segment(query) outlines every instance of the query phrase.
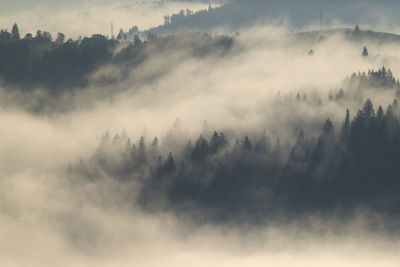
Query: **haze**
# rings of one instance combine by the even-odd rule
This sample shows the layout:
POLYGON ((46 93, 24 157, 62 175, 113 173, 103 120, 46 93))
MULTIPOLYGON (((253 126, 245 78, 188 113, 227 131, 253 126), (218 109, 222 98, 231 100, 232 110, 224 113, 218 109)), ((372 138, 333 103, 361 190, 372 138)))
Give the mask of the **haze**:
POLYGON ((327 13, 338 18, 319 22, 319 10, 314 1, 268 1, 270 13, 260 17, 251 10, 266 8, 261 2, 223 1, 213 3, 190 1, 84 1, 6 1, 0 15, 0 148, 0 266, 282 266, 397 266, 399 261, 399 199, 398 165, 400 142, 400 109, 397 102, 400 96, 400 36, 396 34, 397 18, 380 11, 395 12, 398 4, 387 0, 367 7, 370 15, 355 18, 342 10, 369 3, 362 1, 337 2, 337 6, 321 1, 327 13), (316 10, 316 18, 310 18, 305 10, 316 10), (114 39, 110 33, 111 20, 114 25, 114 39))

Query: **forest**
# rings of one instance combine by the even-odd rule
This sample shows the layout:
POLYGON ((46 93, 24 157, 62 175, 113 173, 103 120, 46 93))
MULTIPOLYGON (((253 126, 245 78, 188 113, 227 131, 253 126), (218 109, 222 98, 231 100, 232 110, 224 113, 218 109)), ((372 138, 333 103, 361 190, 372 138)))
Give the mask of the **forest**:
POLYGON ((398 31, 396 11, 400 6, 398 1, 346 0, 297 0, 220 0, 216 1, 194 0, 94 0, 72 1, 52 0, 7 1, 0 11, 0 267, 55 267, 200 266, 243 267, 398 266, 400 246, 400 36, 398 31))
MULTIPOLYGON (((89 85, 90 75, 103 66, 111 65, 126 66, 126 69, 132 69, 138 66, 150 56, 159 53, 166 53, 173 48, 183 45, 191 50, 190 52, 193 56, 204 57, 214 52, 222 54, 228 52, 234 40, 227 36, 220 36, 214 37, 205 33, 184 33, 163 37, 149 34, 145 40, 141 40, 138 35, 134 36, 133 41, 122 44, 118 41, 97 33, 89 37, 79 38, 74 40, 69 37, 68 41, 63 33, 58 33, 55 41, 49 32, 38 30, 35 36, 28 32, 25 37, 21 38, 19 32, 18 25, 14 24, 10 33, 4 28, 0 33, 0 79, 7 87, 16 87, 28 91, 38 87, 42 87, 52 94, 59 94, 74 88, 83 88, 89 85)), ((104 77, 103 83, 108 84, 116 81, 104 77)), ((120 73, 121 79, 128 74, 120 73)))
POLYGON ((398 23, 398 19, 395 14, 391 11, 399 8, 399 2, 391 0, 384 0, 379 2, 368 0, 359 1, 357 0, 339 0, 334 2, 326 0, 308 0, 306 5, 302 2, 294 2, 290 0, 254 0, 250 1, 240 0, 230 0, 226 1, 211 1, 209 2, 217 5, 198 11, 194 11, 187 9, 182 9, 178 12, 164 16, 165 24, 147 30, 148 32, 167 35, 180 30, 203 31, 211 32, 223 29, 233 33, 239 31, 243 28, 256 26, 260 24, 266 24, 277 25, 287 24, 294 29, 299 30, 306 28, 311 25, 330 25, 335 23, 335 21, 340 21, 348 25, 363 24, 380 23, 376 12, 385 13, 386 24, 394 24, 398 23), (322 10, 322 21, 320 21, 320 14, 322 10))
MULTIPOLYGON (((396 99, 385 110, 380 106, 375 110, 372 102, 368 99, 352 119, 348 110, 344 114, 344 121, 335 127, 329 118, 321 126, 320 136, 311 136, 301 128, 298 132, 295 144, 287 146, 264 135, 257 139, 253 139, 248 136, 237 138, 220 133, 205 130, 197 140, 188 140, 183 150, 164 156, 160 155, 159 140, 156 136, 149 144, 143 136, 136 142, 132 142, 125 133, 117 134, 112 137, 109 132, 104 134, 96 151, 88 160, 83 160, 69 167, 71 174, 77 173, 93 181, 107 174, 122 182, 137 179, 144 184, 138 201, 146 208, 155 209, 171 209, 179 213, 187 213, 194 216, 202 214, 212 221, 221 222, 228 220, 239 221, 244 220, 258 223, 281 216, 301 215, 316 212, 324 214, 339 212, 351 212, 354 208, 365 207, 376 211, 399 216, 400 199, 397 192, 400 188, 400 182, 398 176, 398 162, 400 147, 400 130, 399 107, 396 99)), ((175 123, 175 131, 179 131, 179 123, 175 123)))
MULTIPOLYGON (((397 99, 400 95, 400 84, 391 71, 384 66, 377 70, 371 69, 366 72, 356 72, 344 78, 340 89, 330 90, 327 96, 317 92, 303 92, 280 94, 270 103, 273 116, 288 116, 284 119, 285 128, 278 130, 265 125, 248 131, 247 136, 237 131, 234 126, 226 128, 215 125, 211 128, 205 122, 197 137, 190 136, 183 130, 179 117, 167 135, 148 140, 149 136, 142 136, 136 142, 124 132, 113 135, 109 131, 102 135, 99 146, 92 155, 70 164, 68 168, 69 180, 81 179, 90 183, 109 177, 123 184, 134 181, 140 184, 140 193, 130 201, 139 203, 142 208, 151 212, 168 210, 191 217, 201 216, 201 220, 216 222, 242 222, 265 223, 272 220, 317 213, 322 214, 350 213, 362 207, 381 213, 400 216, 400 205, 397 161, 400 155, 400 112, 397 99), (301 113, 295 115, 282 111, 289 108, 293 110, 308 106, 312 111, 324 109, 335 104, 341 112, 342 121, 332 118, 303 119, 301 113), (387 93, 393 98, 389 106, 374 105, 370 91, 372 95, 387 93), (296 116, 302 123, 289 122, 296 116), (283 131, 288 136, 284 137, 279 131, 283 131)), ((221 61, 235 54, 240 55, 247 48, 242 44, 237 44, 234 37, 196 32, 187 32, 166 36, 159 36, 149 33, 143 41, 137 34, 132 41, 123 38, 111 39, 99 34, 74 40, 68 39, 60 32, 55 41, 49 32, 38 30, 35 36, 29 33, 21 39, 17 24, 13 24, 12 31, 2 30, 0 36, 0 75, 4 86, 29 93, 40 86, 57 100, 67 93, 85 91, 88 86, 99 88, 113 88, 109 95, 119 94, 114 85, 132 81, 132 70, 144 68, 149 60, 170 55, 177 62, 190 58, 205 61, 216 57, 221 61), (118 76, 100 72, 100 77, 93 81, 93 74, 108 66, 118 66, 118 76), (180 49, 187 49, 184 54, 176 53, 180 49)), ((164 69, 150 76, 145 84, 166 76, 175 69, 164 69)), ((366 46, 359 57, 369 58, 366 46)), ((357 24, 352 36, 361 32, 357 24)), ((308 53, 309 61, 316 55, 308 53)))
POLYGON ((225 222, 245 222, 260 223, 309 214, 338 215, 345 216, 362 207, 382 214, 399 215, 399 188, 397 160, 400 152, 400 112, 397 100, 400 88, 399 82, 390 70, 383 67, 377 70, 371 69, 366 72, 356 72, 343 79, 340 90, 332 91, 325 98, 319 94, 309 95, 299 92, 294 95, 278 95, 272 104, 277 111, 282 106, 289 106, 293 109, 305 105, 315 109, 321 109, 333 102, 342 110, 342 121, 334 125, 330 118, 319 122, 319 134, 307 126, 289 125, 293 129, 293 141, 280 140, 279 132, 271 135, 261 128, 253 130, 252 135, 240 137, 230 130, 226 133, 209 127, 205 121, 200 136, 192 140, 184 132, 178 117, 172 129, 165 138, 155 137, 151 141, 142 136, 135 142, 124 132, 112 135, 108 132, 104 134, 94 154, 69 165, 68 172, 73 181, 77 176, 92 182, 109 176, 122 183, 137 182, 141 184, 140 196, 129 201, 138 202, 145 209, 153 212, 168 210, 191 217, 201 216, 200 221, 225 222), (371 90, 376 93, 390 92, 392 103, 386 107, 374 106, 372 99, 362 99, 364 95, 371 90), (361 103, 361 108, 352 114, 345 106, 361 103))

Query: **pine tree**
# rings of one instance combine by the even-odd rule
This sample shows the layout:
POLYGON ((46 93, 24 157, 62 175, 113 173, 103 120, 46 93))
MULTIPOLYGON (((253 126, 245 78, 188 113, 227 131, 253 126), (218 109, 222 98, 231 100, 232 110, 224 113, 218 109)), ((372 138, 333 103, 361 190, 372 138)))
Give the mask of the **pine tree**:
POLYGON ((252 145, 250 140, 248 136, 247 135, 244 139, 243 144, 243 148, 248 151, 251 151, 252 149, 252 145))
POLYGON ((355 27, 354 31, 353 32, 354 35, 359 35, 361 32, 359 25, 357 24, 355 27))
POLYGON ((65 35, 63 33, 59 32, 57 35, 57 37, 56 42, 61 44, 64 43, 65 39, 65 35))
POLYGON ((376 118, 378 122, 381 122, 383 120, 384 116, 384 112, 382 106, 379 106, 377 112, 376 118))
POLYGON ((366 118, 370 118, 375 116, 375 113, 372 102, 370 99, 367 99, 364 104, 363 109, 363 113, 366 118))
POLYGON ((322 127, 322 132, 323 136, 325 136, 329 135, 333 133, 334 127, 332 121, 329 119, 327 119, 324 123, 322 127))
POLYGON ((349 137, 350 127, 350 114, 348 108, 346 111, 346 115, 344 123, 343 122, 341 137, 342 140, 347 139, 348 135, 349 137))
POLYGON ((12 28, 12 38, 18 40, 20 39, 19 29, 17 24, 15 23, 12 28))
POLYGON ((364 46, 363 51, 362 53, 363 57, 368 57, 369 53, 367 48, 368 47, 364 46))
POLYGON ((172 155, 172 153, 170 153, 163 167, 163 171, 166 173, 171 173, 175 171, 176 167, 175 161, 172 155))
POLYGON ((137 158, 139 164, 143 164, 147 162, 146 147, 145 142, 145 138, 142 136, 139 141, 139 144, 137 158))
POLYGON ((154 138, 151 145, 151 155, 152 159, 158 158, 157 157, 159 152, 158 150, 159 142, 157 137, 154 137, 154 138))
POLYGON ((201 135, 199 139, 198 139, 194 148, 191 154, 191 157, 192 161, 200 163, 203 163, 207 157, 209 152, 209 146, 207 140, 201 135))

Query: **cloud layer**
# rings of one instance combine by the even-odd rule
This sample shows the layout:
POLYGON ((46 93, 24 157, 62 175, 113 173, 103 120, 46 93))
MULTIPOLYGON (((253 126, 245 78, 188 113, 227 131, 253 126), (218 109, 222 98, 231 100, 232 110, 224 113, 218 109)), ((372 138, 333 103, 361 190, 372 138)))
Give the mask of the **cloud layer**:
MULTIPOLYGON (((264 26, 245 31, 235 38, 235 44, 226 55, 214 54, 204 57, 195 57, 184 42, 168 50, 154 51, 144 64, 128 70, 128 79, 119 79, 120 67, 113 64, 101 67, 92 75, 91 84, 81 92, 50 100, 59 105, 76 105, 66 112, 54 112, 51 108, 42 114, 31 114, 24 109, 23 97, 6 88, 2 91, 2 100, 5 104, 0 111, 0 226, 0 266, 129 266, 133 265, 144 266, 266 266, 320 266, 322 261, 327 266, 396 266, 398 259, 397 239, 379 231, 370 233, 365 217, 372 217, 379 225, 380 217, 361 210, 347 226, 338 221, 327 221, 315 215, 283 226, 217 225, 205 222, 200 226, 169 212, 149 213, 142 210, 136 202, 140 185, 137 181, 121 183, 109 176, 96 182, 68 176, 66 171, 70 163, 75 164, 81 158, 88 159, 94 152, 102 134, 106 131, 113 133, 124 131, 135 141, 143 134, 147 139, 158 135, 161 143, 165 142, 177 116, 182 122, 182 138, 197 138, 201 132, 205 118, 212 130, 225 130, 233 136, 253 135, 278 132, 283 144, 294 142, 295 126, 301 126, 312 133, 320 130, 320 122, 329 117, 337 124, 344 119, 344 107, 349 107, 353 115, 363 102, 327 103, 329 93, 339 90, 345 77, 356 71, 365 71, 385 65, 391 68, 396 78, 400 73, 398 43, 378 44, 369 39, 364 43, 349 41, 340 34, 329 36, 323 41, 313 40, 309 41, 299 40, 283 28, 264 26), (315 94, 328 104, 320 107, 304 104, 294 106, 276 104, 278 93, 282 98, 299 93, 315 94), (117 83, 98 88, 95 83, 101 75, 117 75, 117 83), (363 45, 369 46, 370 58, 362 58, 361 53, 363 45), (315 56, 307 55, 311 48, 315 56)), ((393 99, 393 92, 382 94, 366 90, 364 97, 375 98, 378 104, 389 104, 393 99)), ((105 7, 90 11, 89 22, 109 16, 105 7)), ((72 36, 83 29, 78 23, 63 31, 72 36)), ((81 22, 85 19, 67 12, 55 15, 70 21, 72 16, 81 22)), ((88 21, 83 31, 102 31, 96 23, 95 29, 88 21)), ((163 152, 178 148, 173 141, 163 152)), ((154 13, 157 18, 165 9, 154 13)), ((142 11, 132 11, 146 14, 150 9, 142 11)), ((143 19, 142 24, 150 23, 143 19)))

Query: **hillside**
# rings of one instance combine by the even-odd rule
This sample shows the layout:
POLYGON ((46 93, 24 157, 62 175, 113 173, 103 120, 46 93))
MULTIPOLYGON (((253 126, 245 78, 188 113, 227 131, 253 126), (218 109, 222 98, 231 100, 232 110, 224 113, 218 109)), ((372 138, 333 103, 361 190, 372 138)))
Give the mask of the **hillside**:
POLYGON ((321 10, 323 11, 323 17, 322 21, 323 25, 330 25, 335 22, 339 21, 343 24, 353 25, 357 24, 364 25, 378 25, 382 23, 382 17, 376 14, 384 14, 385 25, 388 26, 399 24, 400 20, 394 11, 400 9, 400 3, 396 1, 387 0, 376 2, 369 0, 362 1, 356 0, 347 1, 343 0, 336 1, 320 0, 295 1, 287 0, 268 0, 264 1, 258 0, 247 1, 241 0, 233 0, 221 6, 196 12, 191 12, 187 10, 183 10, 176 14, 170 14, 164 25, 152 28, 147 31, 156 34, 166 34, 182 30, 196 30, 209 32, 223 28, 224 30, 234 32, 246 27, 252 26, 261 23, 270 23, 276 25, 280 25, 284 24, 297 31, 310 26, 310 25, 319 26, 321 10))

